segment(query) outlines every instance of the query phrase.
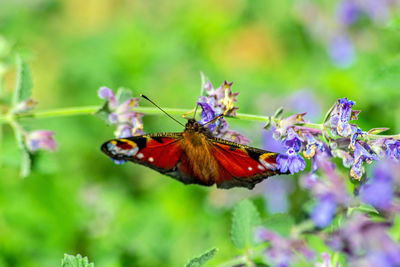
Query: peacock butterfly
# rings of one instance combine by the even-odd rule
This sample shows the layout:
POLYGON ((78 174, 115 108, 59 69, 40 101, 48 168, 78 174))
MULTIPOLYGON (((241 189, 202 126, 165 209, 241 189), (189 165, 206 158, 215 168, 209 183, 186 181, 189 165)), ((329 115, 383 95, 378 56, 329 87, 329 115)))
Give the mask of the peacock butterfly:
POLYGON ((144 165, 180 181, 186 184, 196 184, 208 186, 216 184, 218 188, 228 189, 234 187, 244 187, 251 189, 258 183, 270 176, 282 173, 278 170, 276 161, 277 153, 267 151, 214 137, 209 129, 194 119, 189 119, 183 132, 175 133, 157 133, 110 140, 101 145, 101 150, 111 158, 117 160, 125 160, 144 165))

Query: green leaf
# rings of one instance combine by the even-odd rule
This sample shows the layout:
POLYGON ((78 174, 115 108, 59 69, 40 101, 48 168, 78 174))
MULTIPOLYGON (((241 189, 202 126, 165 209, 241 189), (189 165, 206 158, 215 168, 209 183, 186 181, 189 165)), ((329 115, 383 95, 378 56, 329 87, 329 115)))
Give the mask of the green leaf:
POLYGON ((110 123, 108 117, 111 111, 110 110, 108 102, 107 101, 96 111, 95 111, 94 115, 95 115, 101 119, 102 120, 106 122, 106 124, 108 124, 110 123))
POLYGON ((32 81, 31 72, 29 67, 27 63, 18 55, 17 58, 17 67, 16 84, 13 97, 13 106, 15 106, 19 103, 31 97, 31 90, 33 85, 32 81))
POLYGON ((204 265, 205 263, 206 262, 213 258, 215 254, 218 250, 217 248, 214 248, 204 253, 198 257, 196 257, 190 260, 185 266, 186 267, 200 267, 204 265))
POLYGON ((379 214, 379 212, 371 205, 362 203, 358 206, 354 207, 349 207, 347 211, 347 215, 349 216, 355 211, 359 211, 365 213, 372 213, 379 214))
POLYGON ((265 219, 263 225, 270 230, 276 232, 285 237, 289 236, 291 228, 295 225, 293 218, 288 214, 286 213, 278 213, 272 215, 265 219))
POLYGON ((16 141, 17 144, 20 149, 21 153, 21 169, 20 173, 21 177, 26 177, 30 174, 31 168, 31 162, 32 156, 27 147, 24 140, 24 135, 22 127, 18 124, 18 123, 15 122, 11 123, 12 130, 13 129, 16 141))
POLYGON ((233 213, 232 219, 231 238, 234 245, 239 248, 248 248, 255 244, 254 239, 254 228, 260 225, 261 221, 260 216, 256 208, 253 203, 248 200, 244 200, 235 206, 233 213))
POLYGON ((284 109, 283 107, 279 107, 275 112, 273 116, 273 118, 277 118, 281 117, 282 113, 283 113, 284 109))
POLYGON ((94 267, 94 264, 89 262, 87 257, 83 257, 79 254, 76 256, 65 254, 64 253, 64 258, 61 263, 61 267, 94 267))
POLYGON ((391 128, 372 128, 374 129, 370 129, 368 132, 368 134, 379 134, 386 131, 390 129, 391 128))
POLYGON ((121 105, 123 103, 133 97, 132 94, 132 92, 128 89, 124 88, 120 87, 122 88, 119 88, 116 94, 117 105, 121 105))

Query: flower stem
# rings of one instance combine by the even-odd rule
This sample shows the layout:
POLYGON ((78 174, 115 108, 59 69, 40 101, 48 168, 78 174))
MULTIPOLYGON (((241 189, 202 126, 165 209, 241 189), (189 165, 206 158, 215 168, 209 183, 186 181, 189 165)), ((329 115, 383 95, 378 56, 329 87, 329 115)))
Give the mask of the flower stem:
MULTIPOLYGON (((44 118, 59 117, 68 116, 87 115, 95 113, 101 106, 84 106, 82 107, 70 107, 54 109, 38 111, 29 113, 13 114, 8 114, 0 115, 0 124, 9 123, 13 120, 25 119, 30 118, 44 118)), ((236 118, 247 120, 256 121, 269 122, 270 118, 269 116, 262 116, 258 115, 241 113, 237 113, 236 118)), ((138 112, 142 112, 148 115, 159 115, 163 112, 157 108, 153 107, 136 107, 134 110, 138 112)), ((189 109, 169 108, 163 108, 166 112, 172 115, 181 115, 193 111, 189 109)), ((400 139, 400 134, 394 135, 374 135, 372 134, 368 136, 373 139, 382 138, 387 138, 400 139)), ((309 123, 303 123, 298 126, 311 128, 316 129, 323 129, 323 124, 309 123)))
MULTIPOLYGON (((41 118, 58 117, 67 116, 86 115, 95 113, 100 107, 98 106, 84 106, 82 107, 71 107, 55 109, 38 111, 30 113, 26 113, 16 114, 13 115, 14 119, 37 118, 41 118)), ((238 113, 237 118, 248 120, 264 121, 267 122, 270 118, 267 116, 261 116, 249 114, 238 113)), ((152 107, 137 107, 133 109, 138 112, 142 112, 148 115, 155 115, 164 114, 158 108, 152 107)), ((163 108, 166 112, 172 115, 180 115, 192 111, 189 109, 167 108, 163 108)), ((0 123, 8 122, 9 118, 5 115, 0 115, 0 123)))

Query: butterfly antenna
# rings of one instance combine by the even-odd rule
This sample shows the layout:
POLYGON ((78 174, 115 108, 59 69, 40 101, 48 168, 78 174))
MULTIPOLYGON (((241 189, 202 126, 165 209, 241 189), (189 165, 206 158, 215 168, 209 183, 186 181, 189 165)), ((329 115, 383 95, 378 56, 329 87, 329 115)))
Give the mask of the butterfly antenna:
POLYGON ((140 96, 147 100, 151 103, 156 107, 159 109, 169 117, 176 122, 184 127, 186 126, 184 125, 180 122, 174 118, 165 111, 155 103, 147 97, 145 95, 141 94, 140 95, 140 96))
POLYGON ((197 102, 196 105, 194 112, 193 119, 197 118, 196 117, 197 110, 199 105, 197 102))
POLYGON ((210 124, 214 122, 220 118, 225 116, 225 113, 221 114, 216 117, 210 121, 202 125, 202 126, 206 127, 210 124))

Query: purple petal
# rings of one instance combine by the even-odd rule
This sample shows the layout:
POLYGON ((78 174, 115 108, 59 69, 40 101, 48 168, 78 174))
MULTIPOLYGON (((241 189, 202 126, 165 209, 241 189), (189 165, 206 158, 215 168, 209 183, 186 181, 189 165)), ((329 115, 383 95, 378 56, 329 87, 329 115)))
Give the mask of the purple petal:
POLYGON ((353 45, 351 41, 348 37, 342 36, 337 36, 332 39, 330 44, 329 47, 329 54, 332 61, 335 65, 342 68, 346 68, 351 66, 355 61, 355 53, 353 45))
POLYGON ((277 157, 277 164, 278 170, 279 168, 281 172, 286 173, 289 169, 289 171, 293 176, 293 174, 298 172, 304 170, 304 169, 306 165, 304 159, 299 155, 292 149, 290 149, 284 154, 279 154, 277 157))
POLYGON ((351 25, 356 22, 360 15, 361 15, 361 11, 359 6, 353 1, 349 0, 343 0, 338 7, 337 13, 338 19, 346 25, 351 25))
POLYGON ((112 98, 115 98, 115 94, 114 94, 113 90, 110 89, 106 87, 101 87, 98 92, 98 96, 103 99, 108 100, 112 98))
POLYGON ((394 160, 400 160, 400 141, 391 139, 385 141, 385 144, 387 148, 386 151, 386 155, 387 159, 394 160))
POLYGON ((57 145, 54 139, 54 132, 45 130, 37 130, 27 134, 25 137, 25 141, 29 150, 33 152, 40 149, 51 151, 55 151, 57 145))
POLYGON ((361 194, 361 198, 364 202, 373 206, 380 209, 386 209, 390 207, 392 200, 394 196, 394 180, 393 175, 391 172, 391 167, 383 163, 382 163, 375 168, 374 176, 371 182, 363 186, 360 193, 361 194))
POLYGON ((287 149, 291 148, 295 150, 297 153, 300 149, 302 144, 302 140, 300 138, 294 131, 291 127, 288 131, 286 139, 284 139, 283 143, 287 149))
POLYGON ((305 169, 306 164, 304 159, 299 155, 298 155, 292 159, 292 162, 289 167, 289 170, 292 175, 295 173, 299 172, 305 169))
POLYGON ((120 165, 121 165, 127 162, 126 160, 119 160, 111 159, 113 160, 115 164, 120 165))
MULTIPOLYGON (((199 123, 204 124, 206 124, 212 120, 215 119, 216 115, 214 109, 208 103, 202 102, 197 102, 197 104, 201 106, 202 110, 201 115, 201 119, 199 122, 199 123)), ((214 122, 206 126, 213 132, 216 126, 216 122, 214 122)))
POLYGON ((329 225, 334 217, 335 212, 337 208, 337 204, 335 198, 331 193, 320 198, 317 204, 314 208, 312 212, 311 217, 317 227, 322 228, 323 228, 329 225))
POLYGON ((103 99, 104 99, 109 102, 108 103, 111 109, 115 109, 117 107, 117 103, 115 95, 113 91, 113 90, 110 89, 106 87, 101 87, 98 92, 98 96, 103 99))
POLYGON ((115 132, 115 136, 118 138, 124 138, 131 137, 132 135, 132 126, 129 124, 122 124, 118 126, 116 131, 115 132))
POLYGON ((133 108, 138 106, 138 101, 139 103, 140 98, 131 98, 127 100, 119 105, 117 109, 117 113, 120 114, 131 112, 133 111, 133 108))
POLYGON ((108 121, 112 124, 117 124, 118 122, 118 115, 115 113, 110 113, 108 116, 108 121))

